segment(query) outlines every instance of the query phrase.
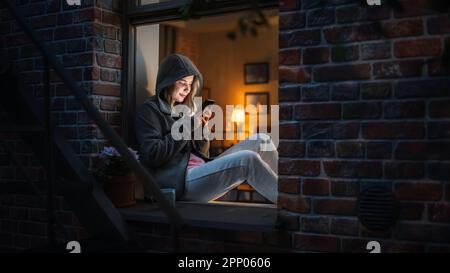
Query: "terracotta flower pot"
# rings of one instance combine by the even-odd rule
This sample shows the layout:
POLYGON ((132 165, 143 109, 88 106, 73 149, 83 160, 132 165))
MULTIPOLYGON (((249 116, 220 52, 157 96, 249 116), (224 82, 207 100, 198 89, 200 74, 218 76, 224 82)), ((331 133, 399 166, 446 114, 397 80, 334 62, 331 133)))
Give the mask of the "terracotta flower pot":
POLYGON ((119 176, 110 176, 107 182, 102 186, 105 192, 112 202, 116 207, 125 207, 130 206, 136 204, 135 194, 135 190, 136 178, 132 173, 131 175, 119 176))

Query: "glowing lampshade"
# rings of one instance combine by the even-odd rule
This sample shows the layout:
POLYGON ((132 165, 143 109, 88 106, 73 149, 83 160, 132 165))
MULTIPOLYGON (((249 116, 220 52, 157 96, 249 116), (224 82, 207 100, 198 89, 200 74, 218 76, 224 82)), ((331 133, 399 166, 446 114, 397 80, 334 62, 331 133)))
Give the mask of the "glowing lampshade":
POLYGON ((245 122, 245 114, 244 110, 240 109, 234 109, 232 113, 231 118, 232 122, 240 123, 245 122))

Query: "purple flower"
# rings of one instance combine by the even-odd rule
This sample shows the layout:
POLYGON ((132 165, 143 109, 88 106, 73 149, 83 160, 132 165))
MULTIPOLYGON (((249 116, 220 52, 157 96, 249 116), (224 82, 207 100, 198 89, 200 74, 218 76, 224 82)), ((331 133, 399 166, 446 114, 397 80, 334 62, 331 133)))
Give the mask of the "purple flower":
MULTIPOLYGON (((104 147, 104 149, 99 153, 99 157, 104 160, 106 161, 112 158, 113 157, 119 157, 121 156, 117 150, 113 147, 104 147)), ((139 158, 138 152, 130 148, 128 148, 129 150, 133 155, 136 160, 140 159, 139 158)))

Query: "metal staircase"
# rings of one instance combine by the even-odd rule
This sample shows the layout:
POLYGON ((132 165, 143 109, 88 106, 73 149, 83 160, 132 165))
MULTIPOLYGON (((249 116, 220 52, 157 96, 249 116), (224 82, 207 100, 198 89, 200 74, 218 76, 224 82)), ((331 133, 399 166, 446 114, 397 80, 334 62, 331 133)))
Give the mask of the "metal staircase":
MULTIPOLYGON (((48 71, 49 67, 53 68, 93 121, 112 144, 123 156, 130 168, 152 192, 155 199, 175 231, 182 227, 183 222, 181 216, 171 203, 165 198, 151 174, 135 159, 117 133, 106 121, 85 94, 70 77, 68 73, 61 63, 38 36, 12 1, 2 0, 3 3, 31 39, 42 55, 46 64, 43 82, 47 89, 44 103, 32 94, 25 92, 13 75, 3 75, 2 86, 6 86, 0 94, 0 103, 9 115, 10 121, 0 127, 0 132, 17 132, 29 144, 36 156, 44 166, 47 172, 47 201, 49 228, 48 238, 50 246, 54 245, 54 220, 52 202, 55 186, 60 191, 78 218, 80 222, 94 238, 93 251, 102 251, 106 248, 119 250, 125 245, 129 244, 133 239, 121 214, 114 206, 106 196, 98 183, 63 136, 61 131, 51 120, 51 97, 48 89, 49 83, 48 71)), ((36 195, 41 193, 28 178, 28 182, 36 195)), ((10 155, 14 159, 14 151, 5 147, 10 155)))

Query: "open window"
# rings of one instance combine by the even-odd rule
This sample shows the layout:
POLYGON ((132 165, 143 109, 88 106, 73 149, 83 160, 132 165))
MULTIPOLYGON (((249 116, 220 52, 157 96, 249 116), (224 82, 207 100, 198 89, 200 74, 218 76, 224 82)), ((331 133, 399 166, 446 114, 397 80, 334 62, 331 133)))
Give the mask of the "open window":
MULTIPOLYGON (((135 146, 134 118, 135 110, 148 97, 154 95, 157 71, 160 63, 165 56, 172 53, 180 53, 189 57, 197 66, 204 76, 204 86, 201 97, 213 99, 225 110, 225 105, 245 105, 248 99, 248 94, 262 94, 261 98, 266 98, 269 105, 277 104, 278 98, 278 14, 277 1, 262 1, 260 9, 269 25, 243 31, 242 22, 249 19, 256 10, 246 1, 212 1, 209 8, 200 11, 201 19, 182 20, 180 12, 184 7, 183 1, 166 1, 140 0, 129 6, 126 18, 128 32, 123 34, 128 43, 125 53, 127 68, 126 75, 124 114, 124 130, 129 146, 135 146), (262 64, 263 73, 255 67, 250 64, 262 64)), ((244 183, 215 201, 228 206, 232 201, 245 207, 272 208, 276 207, 248 185, 244 183)), ((211 144, 211 155, 216 156, 240 140, 214 140, 211 144)), ((136 195, 138 200, 143 197, 142 190, 138 185, 136 195)), ((224 124, 225 130, 231 130, 230 124, 224 124)), ((246 127, 246 135, 254 133, 246 127)), ((242 120, 231 122, 246 122, 247 116, 242 120)))

